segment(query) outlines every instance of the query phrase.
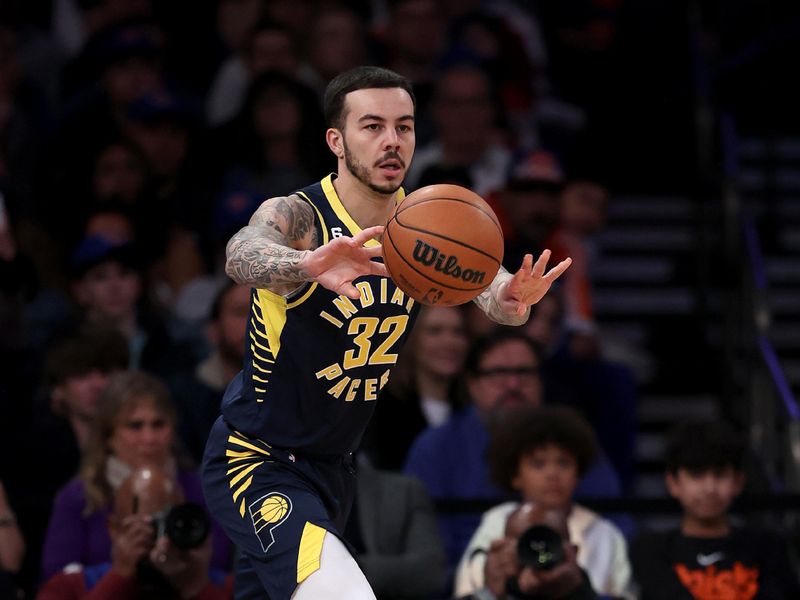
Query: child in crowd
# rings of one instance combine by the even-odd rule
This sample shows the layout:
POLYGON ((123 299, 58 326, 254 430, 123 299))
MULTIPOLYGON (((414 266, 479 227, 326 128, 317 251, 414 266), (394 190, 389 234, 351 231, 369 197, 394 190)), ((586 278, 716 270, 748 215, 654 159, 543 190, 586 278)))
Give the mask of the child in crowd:
MULTIPOLYGON (((591 511, 573 502, 573 494, 580 478, 593 461, 597 450, 595 437, 588 423, 575 411, 566 407, 547 407, 535 409, 520 409, 493 428, 488 456, 491 473, 496 483, 520 494, 525 502, 533 502, 546 509, 568 512, 567 524, 571 541, 577 546, 577 563, 587 574, 595 593, 611 596, 630 596, 631 572, 623 536, 613 524, 591 511)), ((484 570, 487 552, 493 541, 504 537, 507 517, 519 506, 519 502, 507 502, 487 511, 462 558, 456 573, 455 592, 457 596, 471 594, 484 587, 484 570)))
POLYGON ((787 544, 778 535, 734 524, 729 512, 732 503, 742 490, 745 482, 744 465, 746 450, 744 443, 730 426, 721 422, 681 424, 673 432, 667 449, 666 464, 666 483, 670 494, 680 502, 684 512, 679 529, 643 535, 633 544, 631 555, 636 579, 641 589, 641 600, 665 599, 734 600, 800 598, 797 576, 789 560, 787 544))

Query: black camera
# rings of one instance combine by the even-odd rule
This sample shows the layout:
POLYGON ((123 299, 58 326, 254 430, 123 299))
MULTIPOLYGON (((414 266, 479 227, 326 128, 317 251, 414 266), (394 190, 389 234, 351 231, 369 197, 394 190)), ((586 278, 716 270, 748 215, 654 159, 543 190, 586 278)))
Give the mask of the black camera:
POLYGON ((211 523, 204 509, 196 503, 189 502, 182 504, 176 505, 164 512, 154 515, 152 522, 157 538, 165 535, 173 545, 180 549, 185 550, 196 548, 203 544, 210 533, 211 523))
POLYGON ((533 525, 524 531, 518 540, 517 550, 519 562, 522 568, 529 567, 535 570, 548 571, 565 561, 565 555, 563 545, 563 539, 560 533, 551 527, 544 525, 533 525))

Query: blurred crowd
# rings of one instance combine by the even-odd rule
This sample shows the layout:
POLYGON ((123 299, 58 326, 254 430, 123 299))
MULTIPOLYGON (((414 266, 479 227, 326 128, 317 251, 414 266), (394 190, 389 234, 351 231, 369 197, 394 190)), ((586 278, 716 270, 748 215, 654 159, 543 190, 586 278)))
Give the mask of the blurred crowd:
POLYGON ((599 516, 572 499, 622 496, 633 487, 636 383, 630 369, 605 358, 592 307, 592 271, 609 201, 609 182, 601 168, 613 159, 593 154, 611 96, 611 57, 617 47, 622 0, 518 1, 357 0, 345 3, 308 0, 54 0, 34 3, 4 1, 0 10, 0 546, 0 596, 55 599, 93 597, 229 597, 235 551, 213 521, 197 544, 186 546, 155 516, 183 503, 204 507, 196 470, 224 388, 241 367, 251 291, 225 280, 224 245, 265 198, 289 193, 325 175, 336 166, 324 143, 321 92, 335 74, 361 64, 380 64, 411 78, 418 101, 416 153, 405 188, 448 182, 472 188, 490 202, 504 227, 506 269, 517 270, 523 255, 551 248, 556 261, 571 255, 574 265, 519 331, 496 330, 475 306, 425 309, 378 406, 359 455, 359 489, 347 536, 379 598, 443 598, 482 587, 483 563, 497 565, 490 551, 475 573, 474 550, 504 535, 505 518, 526 501, 569 513, 560 523, 580 550, 568 555, 586 576, 576 578, 602 596, 631 597, 636 593, 625 543, 634 533, 625 515, 599 516), (449 499, 504 503, 488 522, 481 510, 441 509, 449 499))

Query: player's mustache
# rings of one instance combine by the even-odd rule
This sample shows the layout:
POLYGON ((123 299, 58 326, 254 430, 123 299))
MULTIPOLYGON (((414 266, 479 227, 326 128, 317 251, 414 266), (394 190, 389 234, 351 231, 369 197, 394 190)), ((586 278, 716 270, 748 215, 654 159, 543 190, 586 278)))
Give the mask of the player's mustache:
POLYGON ((376 162, 374 166, 378 166, 383 163, 389 160, 396 160, 400 163, 401 167, 405 168, 405 163, 398 153, 390 151, 384 154, 382 158, 376 162))

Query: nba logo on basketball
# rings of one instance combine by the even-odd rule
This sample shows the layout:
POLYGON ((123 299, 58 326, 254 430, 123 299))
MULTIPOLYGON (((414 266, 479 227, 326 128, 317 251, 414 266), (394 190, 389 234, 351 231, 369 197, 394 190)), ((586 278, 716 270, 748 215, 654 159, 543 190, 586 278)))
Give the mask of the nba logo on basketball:
POLYGON ((269 493, 250 504, 249 509, 255 533, 261 543, 262 549, 266 553, 275 541, 273 531, 287 519, 292 509, 291 500, 285 495, 278 493, 269 493))

